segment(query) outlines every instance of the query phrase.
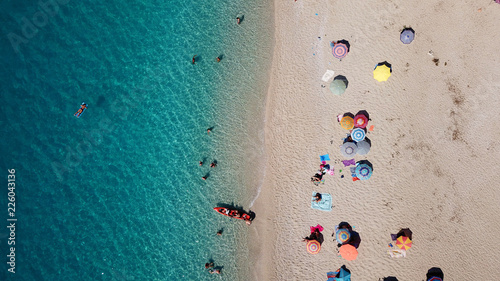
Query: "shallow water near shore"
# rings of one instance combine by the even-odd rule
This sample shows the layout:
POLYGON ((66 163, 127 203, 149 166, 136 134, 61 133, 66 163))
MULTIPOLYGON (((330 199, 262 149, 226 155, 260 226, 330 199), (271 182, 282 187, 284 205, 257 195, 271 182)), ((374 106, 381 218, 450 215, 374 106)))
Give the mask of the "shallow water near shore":
MULTIPOLYGON (((212 208, 221 203, 238 205, 248 210, 256 194, 259 176, 262 172, 263 138, 262 126, 267 74, 271 53, 270 42, 271 26, 265 26, 271 16, 267 1, 220 3, 145 0, 141 2, 125 3, 118 1, 60 4, 57 12, 15 51, 7 36, 3 36, 0 47, 3 54, 2 95, 6 102, 0 110, 0 124, 3 137, 0 163, 2 170, 16 169, 16 215, 18 219, 16 231, 16 280, 204 280, 209 279, 246 280, 250 270, 246 262, 248 251, 246 241, 248 228, 244 223, 218 215, 212 208), (222 271, 222 275, 209 275, 203 265, 211 259, 222 271), (72 117, 84 100, 89 106, 79 119, 72 117), (214 159, 219 163, 215 169, 208 166, 214 159), (241 25, 235 24, 237 15, 243 18, 241 25), (223 229, 223 236, 215 235, 218 229, 223 229), (219 64, 214 60, 217 56, 223 57, 219 64), (196 54, 196 66, 190 59, 196 54)), ((3 34, 14 33, 23 37, 22 17, 31 20, 42 8, 34 2, 30 5, 2 4, 3 34)), ((7 253, 6 228, 0 231, 1 253, 7 253)), ((1 206, 7 206, 6 191, 0 200, 1 206)), ((1 271, 0 280, 12 277, 1 271)))

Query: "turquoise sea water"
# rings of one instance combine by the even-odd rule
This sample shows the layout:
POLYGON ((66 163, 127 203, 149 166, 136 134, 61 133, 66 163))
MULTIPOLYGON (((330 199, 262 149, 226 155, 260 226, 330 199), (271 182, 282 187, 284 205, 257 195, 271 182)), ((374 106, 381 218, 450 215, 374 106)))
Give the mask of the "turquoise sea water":
MULTIPOLYGON (((249 272, 246 224, 215 214, 212 208, 221 203, 237 204, 248 210, 256 196, 262 172, 263 114, 271 48, 271 4, 266 1, 166 1, 144 0, 139 2, 111 1, 79 1, 60 0, 56 6, 43 7, 36 1, 0 3, 2 68, 0 85, 3 104, 0 108, 0 132, 2 136, 0 163, 3 178, 7 179, 7 169, 16 169, 16 274, 7 272, 8 230, 0 226, 0 280, 248 280, 249 272), (209 275, 203 266, 211 258, 222 269, 223 275, 209 275), (84 100, 89 109, 78 119, 72 116, 84 100), (218 167, 212 169, 207 166, 213 159, 218 161, 218 167), (244 16, 241 25, 236 25, 236 16, 244 16), (191 57, 198 54, 196 65, 191 65, 191 57), (225 231, 221 237, 214 235, 221 228, 225 231), (214 61, 220 54, 223 58, 219 64, 214 61), (199 168, 199 160, 204 160, 206 164, 199 168), (210 136, 205 130, 214 127, 210 136), (207 174, 209 178, 204 182, 201 177, 207 174)), ((4 179, 0 200, 3 224, 7 225, 7 181, 4 179)))

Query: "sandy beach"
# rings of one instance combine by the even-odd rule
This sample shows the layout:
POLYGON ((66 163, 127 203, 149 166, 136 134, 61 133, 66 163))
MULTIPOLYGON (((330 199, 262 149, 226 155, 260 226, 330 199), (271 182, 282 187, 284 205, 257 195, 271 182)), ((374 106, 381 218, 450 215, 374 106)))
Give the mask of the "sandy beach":
POLYGON ((500 245, 492 241, 500 231, 500 190, 497 185, 500 180, 500 124, 497 120, 500 110, 499 50, 500 5, 490 1, 413 0, 319 1, 275 1, 274 53, 266 109, 266 132, 265 136, 267 165, 263 187, 253 209, 258 215, 251 228, 254 280, 326 280, 326 273, 337 269, 344 264, 351 270, 352 280, 377 280, 392 276, 401 281, 424 280, 428 269, 439 266, 444 273, 444 280, 497 280, 500 273, 500 245), (356 155, 355 160, 369 160, 373 165, 373 175, 369 180, 353 182, 340 161, 346 159, 340 154, 339 147, 348 131, 340 127, 336 119, 338 113, 368 111, 374 129, 366 134, 373 144, 368 155, 356 155), (330 234, 340 221, 348 221, 362 237, 358 259, 347 261, 337 255, 337 246, 330 234), (413 245, 405 258, 392 258, 387 254, 390 234, 407 227, 413 231, 413 245), (335 71, 335 75, 344 75, 350 83, 343 96, 334 96, 320 78, 327 69, 335 71), (308 253, 302 238, 309 235, 309 226, 322 225, 325 239, 320 252, 314 256, 308 253), (324 185, 316 186, 309 181, 321 164, 319 157, 329 153, 336 174, 326 174, 324 185), (328 212, 311 209, 311 195, 313 191, 332 194, 333 210, 328 212), (372 71, 376 64, 385 61, 392 63, 392 76, 385 82, 374 81, 372 71), (351 50, 341 62, 333 57, 330 41, 349 40, 351 50), (399 35, 405 25, 415 29, 415 39, 409 46, 402 43, 399 35))

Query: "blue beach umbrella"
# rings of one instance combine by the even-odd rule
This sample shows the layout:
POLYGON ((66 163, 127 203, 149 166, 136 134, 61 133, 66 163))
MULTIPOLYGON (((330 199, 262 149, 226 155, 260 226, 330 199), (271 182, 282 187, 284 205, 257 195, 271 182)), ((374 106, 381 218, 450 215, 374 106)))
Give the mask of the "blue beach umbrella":
POLYGON ((366 134, 364 130, 365 129, 359 128, 354 128, 351 133, 351 137, 353 141, 358 142, 363 141, 365 138, 366 134))
POLYGON ((415 34, 414 30, 411 28, 406 28, 401 32, 400 36, 400 40, 405 44, 409 44, 414 40, 415 34))
POLYGON ((358 163, 355 170, 356 177, 360 179, 361 180, 367 180, 371 177, 373 170, 371 166, 365 163, 358 163))
POLYGON ((326 281, 351 281, 351 273, 347 270, 345 269, 345 265, 335 272, 331 272, 327 273, 328 280, 326 281))
POLYGON ((336 239, 338 243, 343 244, 349 241, 350 237, 350 231, 347 229, 339 229, 336 233, 336 239))

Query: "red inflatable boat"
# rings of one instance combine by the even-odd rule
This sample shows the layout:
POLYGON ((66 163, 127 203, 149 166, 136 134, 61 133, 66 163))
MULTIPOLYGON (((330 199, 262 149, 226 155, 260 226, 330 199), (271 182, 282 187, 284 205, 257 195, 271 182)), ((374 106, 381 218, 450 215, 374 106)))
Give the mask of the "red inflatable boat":
POLYGON ((221 207, 215 207, 214 210, 221 214, 232 218, 239 219, 247 221, 249 221, 251 220, 251 216, 248 214, 242 211, 240 211, 236 209, 232 209, 221 207))

